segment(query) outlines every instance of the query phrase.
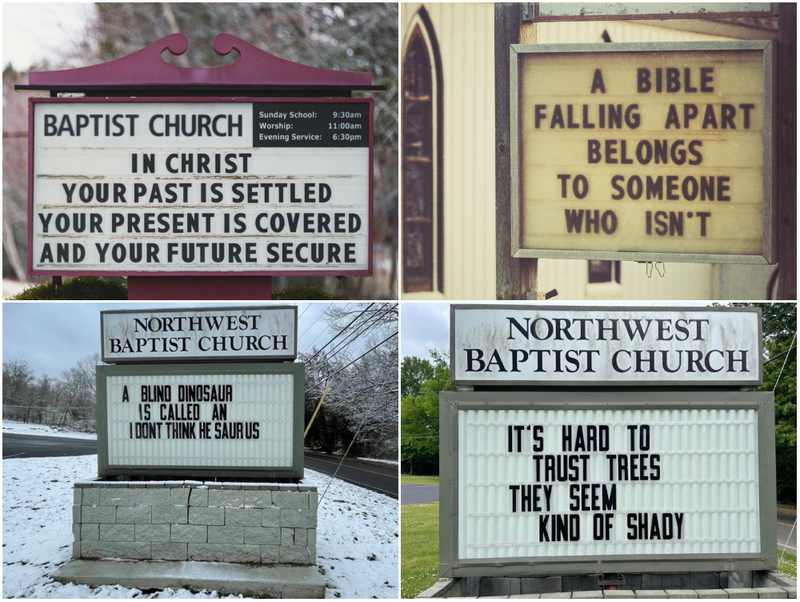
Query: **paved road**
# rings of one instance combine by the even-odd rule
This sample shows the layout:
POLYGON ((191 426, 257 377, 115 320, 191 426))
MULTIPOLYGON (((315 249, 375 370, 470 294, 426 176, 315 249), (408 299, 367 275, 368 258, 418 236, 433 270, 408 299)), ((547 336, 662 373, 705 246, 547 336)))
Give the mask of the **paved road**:
POLYGON ((3 459, 39 457, 52 457, 92 455, 97 453, 97 441, 92 439, 80 439, 64 437, 38 436, 21 434, 3 433, 3 459))
MULTIPOLYGON (((39 457, 52 457, 90 455, 97 453, 97 440, 4 433, 3 438, 3 459, 39 457)), ((374 464, 356 460, 346 459, 338 470, 337 477, 350 483, 370 489, 397 499, 398 495, 398 471, 396 465, 384 464, 374 464)), ((311 452, 305 452, 305 466, 326 474, 334 474, 340 462, 341 457, 311 452)))
POLYGON ((439 485, 415 485, 405 484, 401 486, 401 505, 436 502, 439 501, 439 485))
POLYGON ((796 519, 796 513, 792 513, 781 508, 778 508, 777 521, 777 535, 778 549, 782 551, 786 543, 786 552, 797 555, 797 532, 798 528, 794 523, 796 519))
MULTIPOLYGON (((338 469, 337 478, 356 485, 361 486, 397 499, 399 478, 397 466, 389 464, 375 464, 354 460, 346 459, 338 469)), ((306 451, 304 465, 309 468, 327 474, 334 474, 339 466, 342 457, 319 453, 306 451)))

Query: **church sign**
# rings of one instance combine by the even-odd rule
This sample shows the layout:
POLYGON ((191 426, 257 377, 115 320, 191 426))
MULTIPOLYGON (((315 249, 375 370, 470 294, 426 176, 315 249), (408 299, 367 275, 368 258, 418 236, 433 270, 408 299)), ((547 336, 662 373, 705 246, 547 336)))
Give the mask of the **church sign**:
POLYGON ((371 275, 373 103, 372 99, 202 98, 35 98, 30 101, 30 132, 29 272, 34 275, 131 275, 160 273, 191 275, 247 273, 253 275, 371 275))
POLYGON ((204 478, 221 476, 300 479, 303 474, 303 449, 304 365, 297 363, 270 363, 195 364, 97 366, 98 476, 160 476, 174 478, 204 478))
POLYGON ((774 48, 770 41, 621 44, 511 45, 511 129, 512 255, 518 258, 535 257, 618 260, 768 264, 776 261, 774 150, 773 126, 774 48))
POLYGON ((443 475, 440 496, 440 576, 445 577, 490 575, 513 576, 606 572, 721 571, 740 569, 774 569, 777 564, 775 518, 774 400, 771 393, 711 392, 475 392, 442 392, 440 399, 440 466, 443 475))
POLYGON ((761 384, 761 312, 756 308, 661 307, 597 307, 534 305, 452 305, 451 310, 451 378, 454 385, 475 390, 440 393, 440 577, 453 577, 704 571, 772 569, 776 568, 774 417, 773 392, 741 392, 741 388, 761 384))
POLYGON ((537 305, 451 305, 451 379, 456 386, 518 386, 522 385, 571 386, 704 386, 709 385, 738 386, 757 386, 762 380, 761 333, 760 309, 691 307, 675 308, 629 307, 592 307, 537 305))
POLYGON ((294 360, 297 355, 297 306, 247 306, 205 307, 186 309, 118 310, 101 312, 101 337, 102 361, 108 363, 204 361, 243 361, 294 360))

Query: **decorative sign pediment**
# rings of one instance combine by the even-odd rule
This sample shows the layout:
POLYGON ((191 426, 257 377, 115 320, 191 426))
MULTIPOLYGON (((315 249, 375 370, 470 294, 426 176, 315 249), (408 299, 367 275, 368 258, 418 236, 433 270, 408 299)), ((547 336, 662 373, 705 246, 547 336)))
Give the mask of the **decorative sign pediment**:
POLYGON ((175 86, 200 84, 220 86, 267 86, 309 84, 336 86, 370 86, 372 75, 368 72, 353 72, 324 69, 295 63, 272 55, 232 35, 223 33, 216 36, 213 43, 213 49, 219 56, 226 56, 234 49, 240 54, 239 60, 227 66, 211 68, 189 68, 172 65, 163 61, 162 54, 166 49, 176 56, 184 54, 188 48, 188 39, 182 34, 171 34, 129 55, 102 64, 67 70, 29 73, 31 86, 45 89, 50 86, 81 85, 96 85, 100 86, 165 85, 175 86))

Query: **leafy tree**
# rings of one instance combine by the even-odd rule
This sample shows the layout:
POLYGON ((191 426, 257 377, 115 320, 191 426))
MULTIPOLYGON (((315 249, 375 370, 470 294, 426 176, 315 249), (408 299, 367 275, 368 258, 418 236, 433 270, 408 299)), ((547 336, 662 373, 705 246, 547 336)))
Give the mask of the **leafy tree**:
POLYGON ((763 385, 753 390, 760 391, 774 391, 775 401, 776 464, 777 496, 779 501, 796 505, 797 435, 797 355, 796 348, 797 320, 796 303, 733 303, 735 307, 760 307, 762 312, 763 359, 763 385))
POLYGON ((63 284, 57 288, 51 280, 27 288, 9 299, 18 300, 128 300, 127 285, 95 276, 80 276, 64 279, 63 284))
POLYGON ((321 286, 298 286, 286 289, 272 290, 271 297, 273 301, 278 300, 342 300, 341 296, 328 294, 321 286))
POLYGON ((434 368, 430 361, 413 356, 403 358, 401 366, 401 394, 403 398, 418 395, 423 382, 432 379, 434 375, 434 368))
POLYGON ((774 390, 775 400, 777 496, 779 501, 796 504, 797 436, 797 361, 796 342, 797 324, 796 305, 788 303, 780 304, 761 304, 764 334, 764 383, 758 390, 774 390))
POLYGON ((401 382, 408 383, 410 391, 414 391, 414 377, 419 374, 431 374, 430 378, 422 380, 416 393, 403 396, 401 404, 401 469, 412 474, 438 474, 439 446, 439 392, 444 391, 452 391, 457 390, 450 384, 450 371, 448 354, 431 349, 431 361, 414 357, 407 358, 401 367, 401 382))

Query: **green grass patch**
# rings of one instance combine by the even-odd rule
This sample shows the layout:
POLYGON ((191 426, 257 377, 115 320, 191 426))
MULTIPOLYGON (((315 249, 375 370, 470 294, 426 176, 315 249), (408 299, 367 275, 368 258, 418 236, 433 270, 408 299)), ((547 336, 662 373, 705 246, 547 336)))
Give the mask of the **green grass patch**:
POLYGON ((414 598, 426 589, 434 585, 438 579, 439 549, 439 534, 438 523, 439 503, 433 503, 406 505, 401 507, 401 598, 414 598))
POLYGON ((421 475, 413 475, 401 474, 401 484, 420 485, 439 485, 439 476, 421 475))
POLYGON ((783 553, 783 558, 781 558, 782 551, 779 548, 778 553, 779 565, 778 570, 782 573, 796 580, 797 578, 797 556, 787 552, 783 553))

